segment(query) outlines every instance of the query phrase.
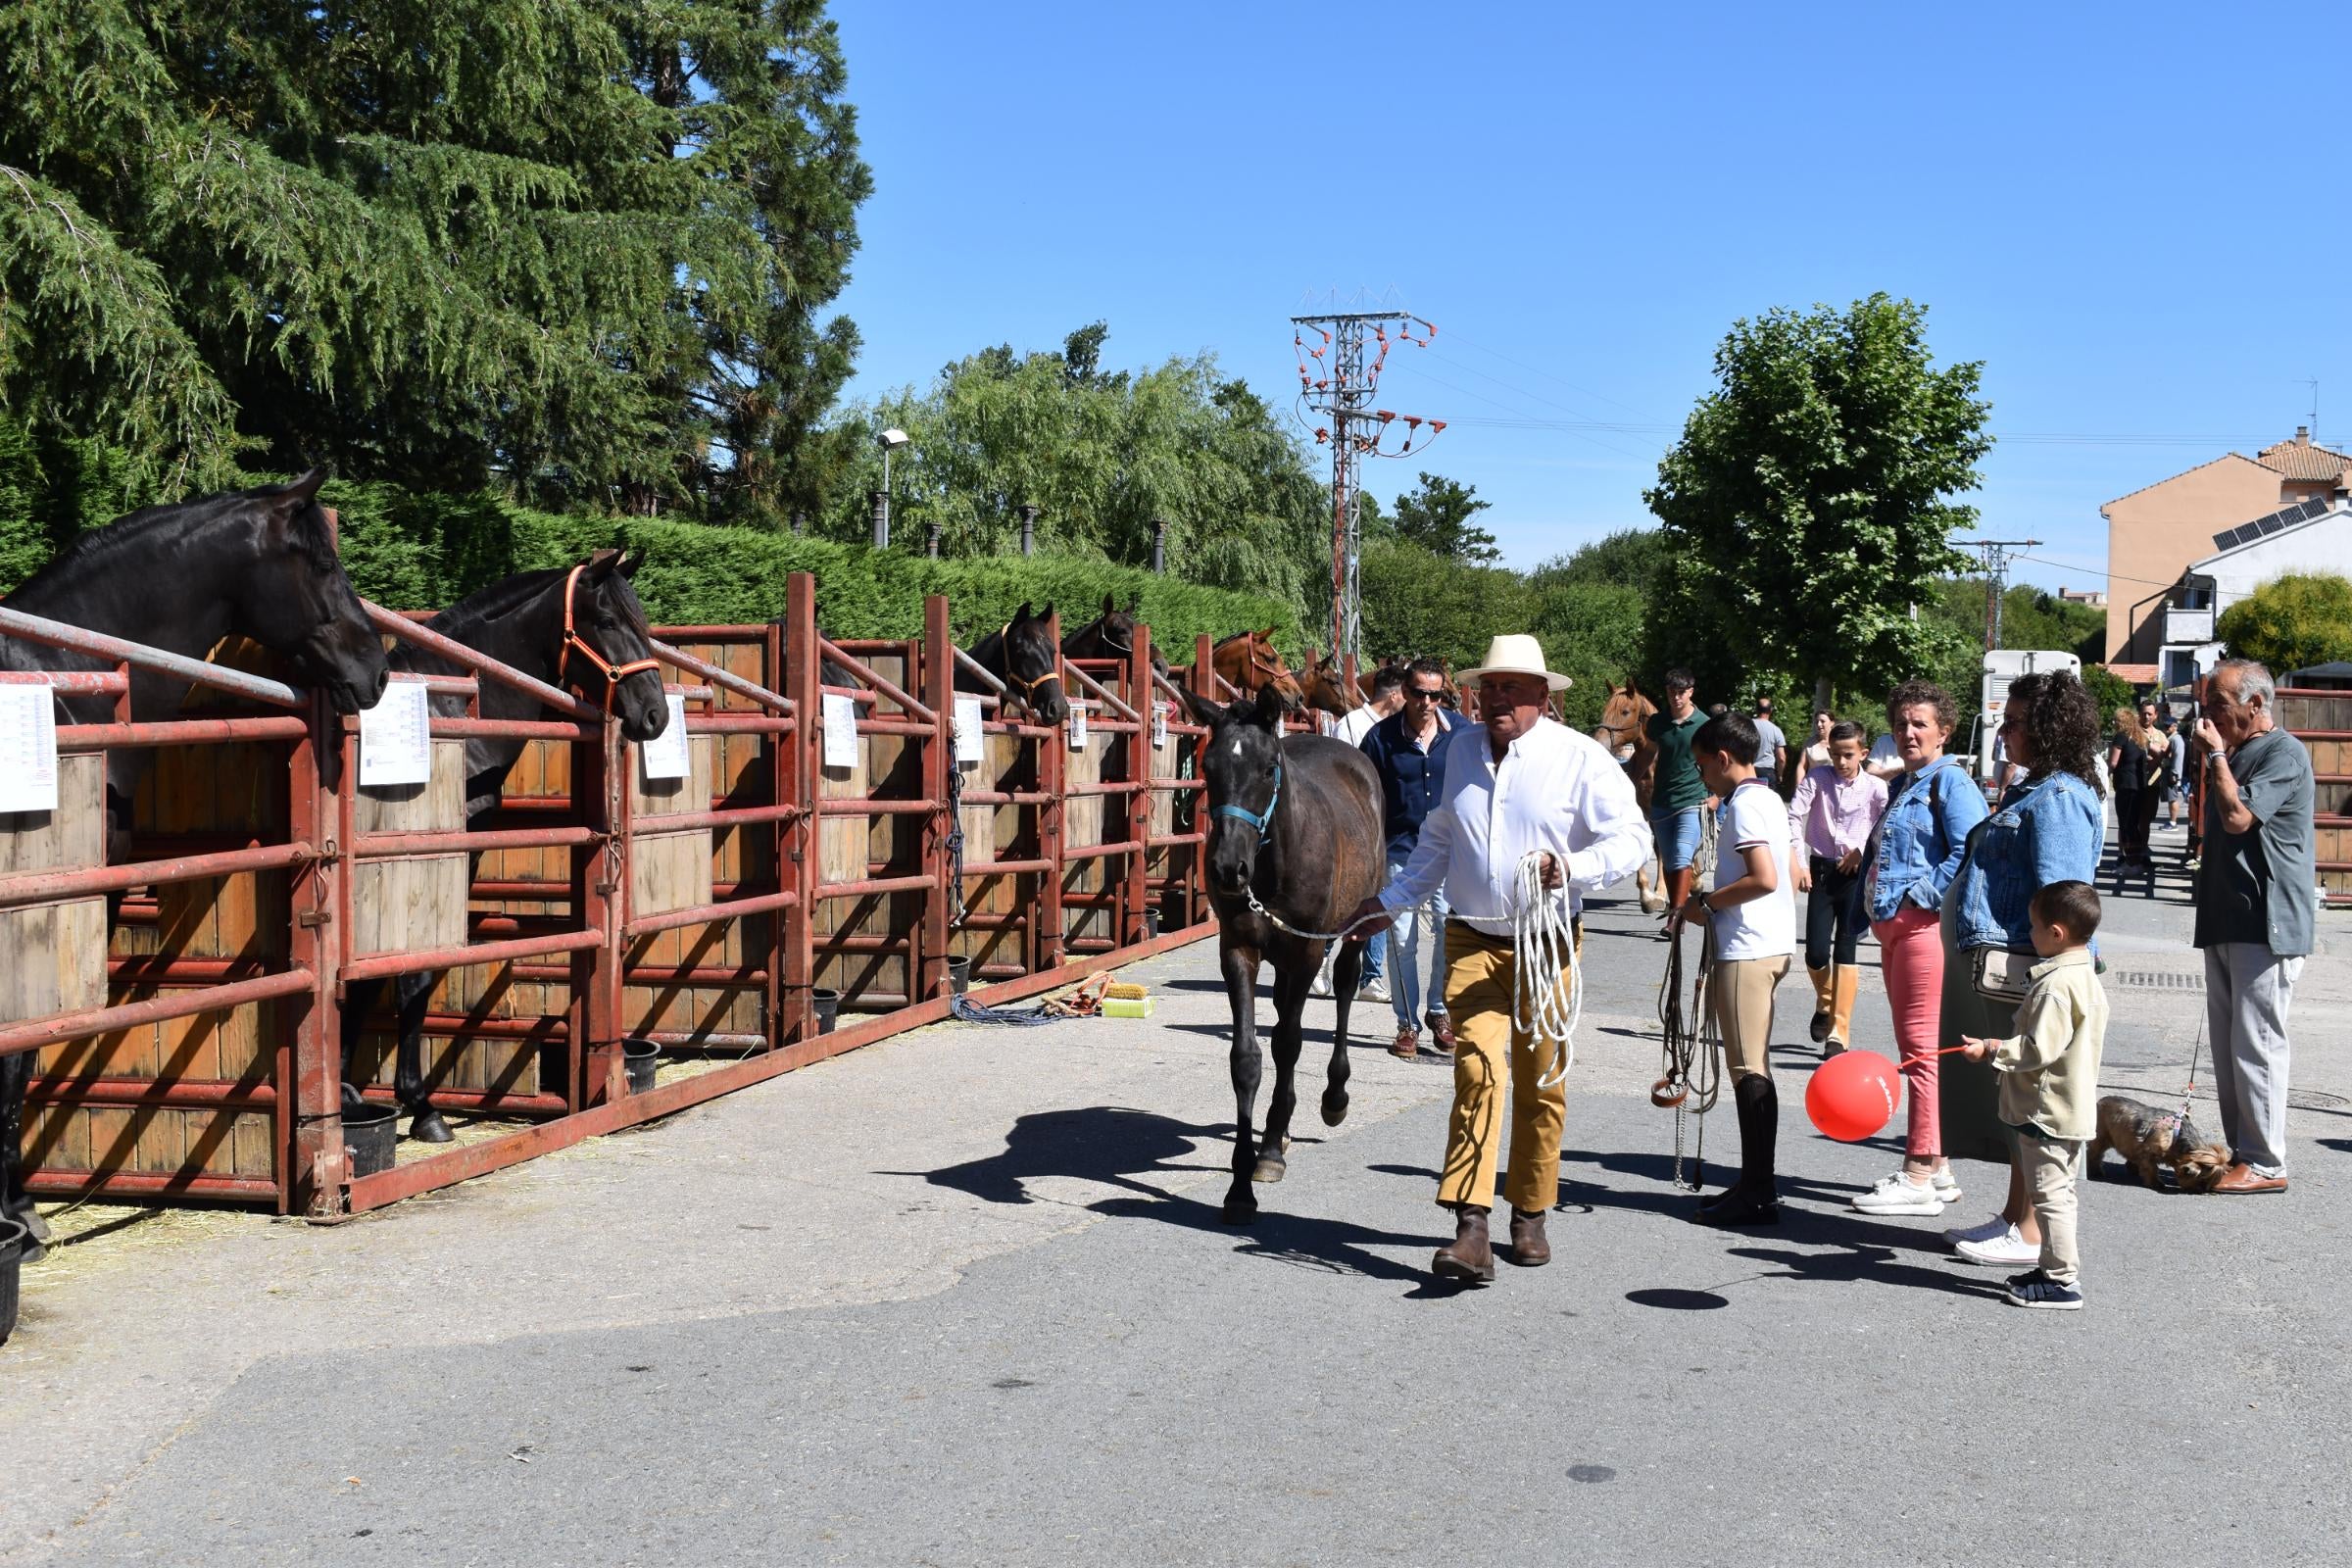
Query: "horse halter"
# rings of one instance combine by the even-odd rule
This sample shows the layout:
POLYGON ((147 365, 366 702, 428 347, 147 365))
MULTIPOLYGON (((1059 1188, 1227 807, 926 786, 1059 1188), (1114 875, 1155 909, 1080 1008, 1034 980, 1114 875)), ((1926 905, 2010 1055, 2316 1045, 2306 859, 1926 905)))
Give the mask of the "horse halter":
POLYGON ((1014 672, 1011 666, 1009 633, 1010 621, 1000 628, 999 638, 1004 653, 1004 677, 1008 683, 1020 687, 1025 695, 1033 692, 1039 686, 1048 682, 1061 683, 1063 678, 1057 651, 1054 667, 1034 678, 1025 679, 1014 672))
POLYGON ((1212 817, 1229 817, 1246 823, 1260 833, 1261 839, 1270 833, 1271 820, 1279 801, 1282 778, 1282 764, 1278 759, 1274 771, 1273 792, 1263 811, 1253 813, 1239 806, 1230 803, 1218 806, 1212 811, 1212 817))
POLYGON ((603 675, 606 684, 602 710, 608 717, 612 713, 620 679, 637 672, 660 669, 660 662, 652 657, 619 664, 613 664, 576 631, 574 606, 577 582, 585 564, 572 567, 567 577, 564 592, 564 636, 557 674, 558 685, 568 685, 567 672, 569 659, 575 650, 603 675))

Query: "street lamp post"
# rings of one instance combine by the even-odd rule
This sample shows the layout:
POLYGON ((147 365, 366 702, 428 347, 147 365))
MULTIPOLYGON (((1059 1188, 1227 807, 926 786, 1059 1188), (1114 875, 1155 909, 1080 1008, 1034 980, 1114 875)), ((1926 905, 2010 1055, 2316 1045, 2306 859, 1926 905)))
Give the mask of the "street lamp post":
POLYGON ((903 429, 893 427, 882 430, 876 438, 884 457, 884 482, 875 504, 873 545, 878 549, 888 547, 890 526, 889 512, 891 489, 891 460, 895 451, 909 444, 910 438, 903 429))

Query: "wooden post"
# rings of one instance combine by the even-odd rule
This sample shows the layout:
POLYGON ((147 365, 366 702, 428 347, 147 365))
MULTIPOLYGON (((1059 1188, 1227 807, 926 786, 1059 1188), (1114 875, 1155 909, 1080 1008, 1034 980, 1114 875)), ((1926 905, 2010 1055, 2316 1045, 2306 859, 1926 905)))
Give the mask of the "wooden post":
MULTIPOLYGON (((768 917, 770 936, 767 952, 760 966, 768 974, 761 994, 761 1031, 770 1050, 785 1043, 783 964, 792 922, 802 914, 796 907, 774 910, 768 917)), ((767 736, 764 749, 769 804, 779 806, 790 804, 792 781, 790 760, 796 735, 778 734, 767 736)), ((781 892, 794 890, 792 846, 798 825, 790 819, 778 819, 770 825, 770 884, 781 892)), ((771 620, 762 627, 760 682, 772 692, 786 693, 783 623, 771 620)), ((746 963, 754 957, 747 930, 743 947, 746 963)), ((747 881, 751 874, 750 857, 745 856, 744 871, 747 881)))
MULTIPOLYGON (((1200 842, 1193 846, 1187 905, 1196 925, 1209 918, 1210 910, 1206 890, 1207 840, 1210 818, 1205 787, 1193 793, 1195 805, 1193 814, 1194 832, 1200 834, 1200 842)), ((1190 688, 1195 695, 1214 700, 1216 696, 1213 639, 1204 634, 1197 637, 1190 688)), ((1195 749, 1195 778, 1205 779, 1205 738, 1190 737, 1195 749)))
MULTIPOLYGON (((1036 913, 1036 968, 1041 971, 1058 966, 1064 958, 1063 882, 1065 871, 1062 841, 1066 780, 1066 740, 1055 734, 1039 741, 1038 789, 1050 798, 1039 809, 1039 857, 1049 863, 1049 872, 1042 878, 1036 913)), ((1060 644, 1057 610, 1050 619, 1049 633, 1056 650, 1060 644)))
POLYGON ((910 972, 909 999, 937 998, 949 995, 948 959, 954 889, 947 849, 948 836, 955 823, 949 796, 950 771, 955 767, 953 731, 955 651, 950 624, 949 602, 943 595, 926 596, 921 700, 934 713, 932 732, 923 739, 922 788, 933 808, 925 814, 921 853, 923 871, 932 880, 925 901, 918 941, 919 977, 910 972))
POLYGON ((1139 787, 1126 798, 1132 852, 1126 857, 1120 946, 1132 946, 1145 940, 1147 907, 1150 902, 1149 869, 1151 855, 1149 846, 1152 797, 1151 787, 1152 750, 1151 744, 1152 722, 1157 698, 1152 682, 1152 644, 1149 626, 1138 622, 1134 630, 1124 680, 1126 701, 1138 717, 1127 750, 1127 779, 1139 787))
POLYGON ((797 891, 800 902, 788 911, 780 929, 783 1009, 774 1026, 778 1041, 813 1039, 816 1027, 812 1009, 814 890, 819 879, 819 823, 815 811, 817 768, 822 726, 821 670, 812 574, 795 572, 788 577, 785 636, 786 684, 778 688, 794 702, 797 719, 793 734, 779 738, 785 745, 790 775, 789 797, 803 811, 788 824, 789 886, 797 891))
POLYGON ((291 1050, 279 1052, 280 1152, 279 1210, 286 1213, 296 1200, 311 1220, 330 1219, 345 1213, 349 1171, 341 1124, 341 1054, 340 971, 349 940, 342 853, 356 769, 343 748, 343 722, 321 691, 311 695, 309 735, 291 746, 289 797, 289 837, 317 848, 320 857, 308 871, 289 874, 289 959, 312 973, 310 990, 282 1004, 294 1010, 291 1050), (288 1099, 292 1101, 290 1128, 284 1121, 288 1099), (334 759, 323 769, 319 759, 334 759))
POLYGON ((575 986, 569 1050, 577 1071, 575 1104, 582 1109, 623 1095, 621 1038, 630 818, 628 776, 631 753, 614 717, 605 717, 597 742, 573 744, 572 786, 574 807, 601 838, 574 851, 575 886, 583 921, 605 933, 599 945, 577 951, 573 956, 575 986))

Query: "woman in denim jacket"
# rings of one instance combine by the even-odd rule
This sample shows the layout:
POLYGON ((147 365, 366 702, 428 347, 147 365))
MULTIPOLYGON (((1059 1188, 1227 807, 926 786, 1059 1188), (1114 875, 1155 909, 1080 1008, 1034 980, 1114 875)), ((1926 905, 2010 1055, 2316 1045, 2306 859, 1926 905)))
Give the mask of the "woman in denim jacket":
MULTIPOLYGON (((2018 997, 1980 983, 1981 955, 2018 955, 2033 963, 2030 906, 2034 890, 2058 881, 2094 881, 2103 851, 2104 809, 2095 755, 2099 739, 2097 707, 2077 675, 2062 671, 2022 676, 2010 688, 2001 724, 2008 756, 2024 772, 1970 843, 1963 867, 1949 886, 1941 924, 1946 950, 1939 1044, 1956 1045, 1966 1036, 1996 1036, 2012 1027, 2018 997)), ((1949 1155, 2010 1162, 2012 1152, 1996 1111, 1997 1081, 1989 1066, 1954 1055, 1944 1069, 1940 1099, 1941 1143, 1949 1155)), ((1986 1265, 2031 1267, 2039 1255, 2040 1234, 2021 1177, 2013 1167, 2004 1211, 1982 1224, 1945 1233, 1967 1258, 1986 1265)))
POLYGON ((1937 1111, 1939 1010, 1947 947, 1939 932, 1947 890, 1961 867, 1968 834, 1985 816, 1984 797, 1963 766, 1943 753, 1957 719, 1951 698, 1933 682, 1912 679, 1897 686, 1887 699, 1886 715, 1904 772, 1893 786, 1871 861, 1868 906, 1882 960, 1908 1104, 1904 1166, 1853 1200, 1856 1210, 1876 1214, 1937 1215, 1960 1195, 1941 1149, 1937 1111))

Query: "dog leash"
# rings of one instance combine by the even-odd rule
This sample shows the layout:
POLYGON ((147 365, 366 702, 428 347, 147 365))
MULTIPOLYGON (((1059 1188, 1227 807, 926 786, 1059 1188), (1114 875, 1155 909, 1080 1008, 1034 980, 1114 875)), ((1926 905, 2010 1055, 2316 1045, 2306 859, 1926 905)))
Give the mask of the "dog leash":
POLYGON ((2200 1009, 2197 1033, 2188 1069, 2187 1083, 2182 1092, 2179 1113, 2180 1120, 2184 1125, 2187 1121, 2190 1102, 2194 1090, 2196 1068, 2208 1020, 2205 1012, 2200 1009))

